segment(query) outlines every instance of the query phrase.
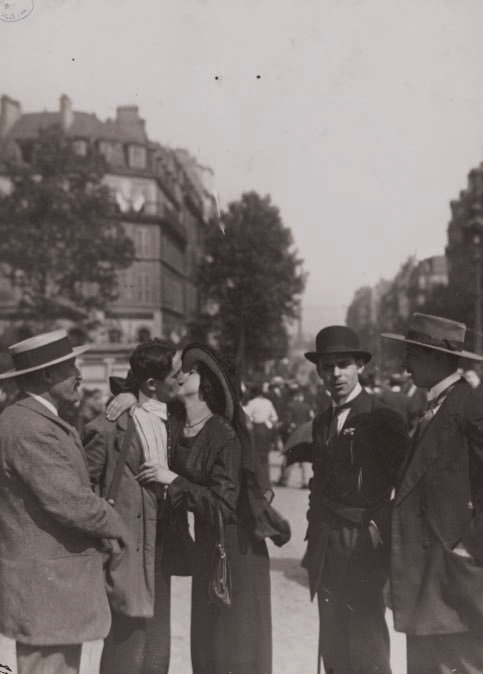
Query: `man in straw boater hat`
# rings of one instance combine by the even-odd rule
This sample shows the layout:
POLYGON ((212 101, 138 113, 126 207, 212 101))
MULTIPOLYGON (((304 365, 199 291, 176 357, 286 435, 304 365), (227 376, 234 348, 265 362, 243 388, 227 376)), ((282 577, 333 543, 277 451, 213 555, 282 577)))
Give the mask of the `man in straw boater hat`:
POLYGON ((483 361, 482 356, 464 350, 466 326, 462 323, 440 317, 414 313, 406 335, 382 334, 385 338, 404 342, 406 349, 403 365, 411 375, 415 384, 428 392, 429 407, 421 418, 413 436, 410 449, 397 484, 393 513, 391 574, 392 604, 396 629, 407 634, 408 671, 412 674, 441 673, 474 673, 483 671, 483 501, 483 399, 458 373, 461 358, 483 361))
POLYGON ((304 564, 308 570, 311 596, 318 595, 319 617, 319 672, 321 657, 326 672, 345 674, 390 674, 388 629, 385 620, 383 589, 389 570, 390 497, 408 446, 407 428, 399 415, 362 389, 358 379, 372 355, 360 347, 357 333, 345 326, 330 326, 321 330, 316 337, 316 350, 305 354, 306 358, 317 366, 317 371, 332 396, 332 405, 315 418, 313 428, 314 448, 313 453, 314 475, 311 482, 307 537, 308 544, 304 564))
POLYGON ((59 330, 36 336, 13 345, 9 349, 15 368, 0 375, 1 380, 15 378, 21 395, 0 415, 0 631, 4 643, 16 642, 17 674, 69 674, 79 672, 82 644, 103 639, 109 631, 111 619, 104 583, 102 549, 109 549, 119 555, 129 534, 117 513, 106 501, 93 493, 83 449, 76 430, 57 415, 62 404, 76 402, 79 398, 80 373, 75 364, 75 357, 86 350, 88 346, 73 348, 65 331, 59 330))

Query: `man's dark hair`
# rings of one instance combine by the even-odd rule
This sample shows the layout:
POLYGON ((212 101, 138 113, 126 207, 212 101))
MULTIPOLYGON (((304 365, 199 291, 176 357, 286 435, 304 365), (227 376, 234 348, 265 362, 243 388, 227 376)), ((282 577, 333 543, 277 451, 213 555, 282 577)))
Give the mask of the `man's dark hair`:
POLYGON ((166 340, 156 339, 152 339, 139 344, 131 355, 129 360, 132 372, 138 384, 142 384, 148 379, 152 378, 163 381, 172 369, 173 358, 177 349, 172 343, 166 340))

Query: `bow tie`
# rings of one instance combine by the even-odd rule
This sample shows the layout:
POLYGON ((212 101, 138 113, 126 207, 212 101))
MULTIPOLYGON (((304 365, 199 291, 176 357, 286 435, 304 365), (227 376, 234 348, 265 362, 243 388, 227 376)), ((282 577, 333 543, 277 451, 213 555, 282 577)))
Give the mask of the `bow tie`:
POLYGON ((354 398, 340 405, 334 405, 332 409, 333 409, 333 415, 337 415, 346 410, 350 409, 358 399, 360 394, 354 398))

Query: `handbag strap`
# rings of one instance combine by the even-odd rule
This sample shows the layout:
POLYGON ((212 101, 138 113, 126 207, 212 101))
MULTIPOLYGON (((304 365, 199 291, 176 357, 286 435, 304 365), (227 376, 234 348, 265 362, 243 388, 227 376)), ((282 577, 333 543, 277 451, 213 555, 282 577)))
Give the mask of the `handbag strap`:
POLYGON ((112 480, 107 491, 106 500, 110 501, 112 506, 114 505, 119 489, 121 477, 127 460, 127 455, 134 433, 135 428, 133 419, 129 414, 128 426, 125 434, 120 452, 120 455, 116 466, 112 480))
POLYGON ((217 531, 217 543, 220 547, 224 549, 225 545, 224 532, 224 526, 221 508, 217 502, 216 507, 217 515, 216 513, 217 531))

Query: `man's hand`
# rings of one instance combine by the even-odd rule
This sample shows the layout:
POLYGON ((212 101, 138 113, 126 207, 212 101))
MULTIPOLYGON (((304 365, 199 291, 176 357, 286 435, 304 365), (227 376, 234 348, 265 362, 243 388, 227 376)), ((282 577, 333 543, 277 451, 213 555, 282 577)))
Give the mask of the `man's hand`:
POLYGON ((165 467, 153 462, 146 462, 141 466, 141 470, 136 477, 137 481, 141 483, 157 482, 162 484, 169 485, 177 476, 177 474, 165 467))
POLYGON ((454 553, 462 557, 464 557, 470 559, 474 559, 473 556, 472 556, 461 542, 459 542, 452 550, 454 553))
POLYGON ((137 403, 137 399, 133 394, 128 392, 124 392, 119 394, 111 401, 106 410, 106 417, 109 421, 113 421, 117 420, 119 416, 126 411, 130 409, 133 405, 137 403))

